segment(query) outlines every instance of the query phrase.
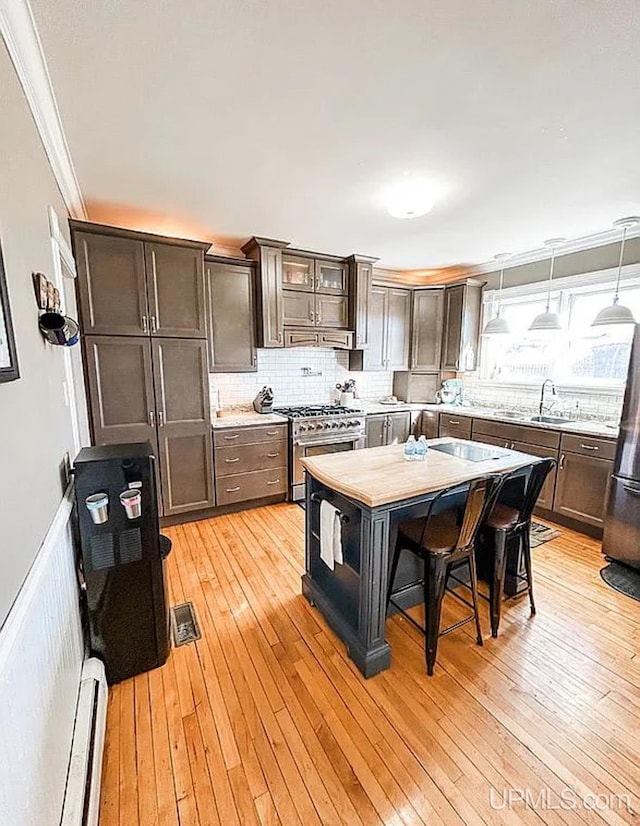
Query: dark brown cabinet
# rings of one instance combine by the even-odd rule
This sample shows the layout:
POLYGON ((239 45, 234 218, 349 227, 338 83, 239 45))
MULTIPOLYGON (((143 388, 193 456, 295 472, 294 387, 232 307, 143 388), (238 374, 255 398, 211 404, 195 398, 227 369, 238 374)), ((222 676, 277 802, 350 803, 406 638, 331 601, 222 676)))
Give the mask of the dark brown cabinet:
POLYGON ((440 369, 441 359, 444 301, 445 290, 442 288, 414 289, 412 299, 411 360, 411 371, 436 371, 440 369))
POLYGON ((472 419, 468 417, 447 413, 440 413, 439 418, 439 424, 438 435, 441 437, 445 436, 463 439, 470 439, 472 430, 472 419))
POLYGON ((342 261, 315 259, 314 265, 315 279, 315 292, 322 293, 334 294, 347 292, 347 282, 348 264, 342 261))
POLYGON ((613 471, 613 458, 615 450, 615 443, 611 441, 563 434, 560 446, 560 457, 558 467, 553 508, 557 513, 599 528, 603 526, 608 488, 613 471))
POLYGON ((477 363, 481 308, 482 283, 470 280, 462 284, 458 284, 445 288, 444 293, 441 369, 462 372, 475 369, 477 363))
POLYGON ((349 323, 347 285, 347 266, 344 262, 312 258, 302 255, 283 253, 282 258, 283 280, 283 324, 285 329, 315 327, 338 329, 346 329, 349 323))
POLYGON ((162 511, 165 516, 213 506, 213 470, 211 460, 211 443, 206 341, 195 339, 87 336, 84 341, 93 444, 107 444, 150 441, 158 457, 157 473, 162 511))
POLYGON ((208 245, 204 243, 159 238, 151 235, 71 221, 74 250, 78 269, 78 292, 83 334, 180 337, 187 338, 206 338, 206 327, 204 293, 204 250, 208 245))
POLYGON ((374 371, 379 370, 404 370, 408 369, 411 296, 410 290, 383 286, 372 286, 369 298, 369 347, 364 350, 356 350, 350 353, 350 367, 354 370, 374 371))
POLYGON ((205 262, 209 356, 209 371, 214 372, 251 372, 257 370, 255 332, 254 299, 254 266, 248 263, 225 261, 221 259, 207 258, 205 262))
POLYGON ((228 505, 259 498, 282 497, 288 490, 288 448, 287 425, 282 425, 216 429, 214 433, 214 446, 216 489, 216 501, 219 506, 228 505))
POLYGON ((301 290, 291 290, 287 289, 283 291, 284 327, 316 327, 316 308, 315 293, 301 290))
POLYGON ((289 243, 270 239, 253 237, 241 248, 247 257, 258 262, 256 296, 258 346, 265 348, 279 348, 284 346, 283 268, 283 258, 282 251, 289 243))
POLYGON ((409 411, 404 411, 388 414, 375 414, 366 417, 366 431, 367 447, 374 447, 386 445, 404 443, 410 434, 411 426, 411 415, 409 411))
POLYGON ((369 346, 369 305, 372 286, 373 263, 378 259, 354 255, 348 259, 349 265, 349 326, 354 332, 354 348, 363 350, 369 346))

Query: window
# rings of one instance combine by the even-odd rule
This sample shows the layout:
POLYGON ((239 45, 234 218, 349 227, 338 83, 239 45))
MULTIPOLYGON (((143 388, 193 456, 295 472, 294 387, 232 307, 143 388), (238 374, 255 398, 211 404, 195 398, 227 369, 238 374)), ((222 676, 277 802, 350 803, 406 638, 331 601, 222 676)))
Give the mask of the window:
MULTIPOLYGON (((511 335, 483 337, 481 345, 481 377, 499 383, 528 383, 537 384, 549 377, 564 385, 612 388, 625 382, 633 329, 630 325, 606 327, 592 327, 591 323, 599 311, 613 300, 614 284, 610 287, 576 287, 552 293, 550 310, 559 313, 563 326, 562 332, 542 334, 530 332, 529 327, 534 317, 546 308, 546 296, 539 286, 531 294, 503 298, 501 315, 510 323, 511 335)), ((630 307, 636 317, 640 320, 640 287, 632 286, 620 290, 620 303, 630 307)), ((491 305, 485 305, 485 317, 492 312, 491 305)))

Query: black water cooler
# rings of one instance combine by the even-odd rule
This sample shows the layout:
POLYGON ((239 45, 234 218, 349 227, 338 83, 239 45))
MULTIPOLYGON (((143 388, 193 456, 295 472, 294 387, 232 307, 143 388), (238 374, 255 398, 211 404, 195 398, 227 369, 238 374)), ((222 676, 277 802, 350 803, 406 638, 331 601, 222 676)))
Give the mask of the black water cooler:
POLYGON ((164 574, 164 558, 170 549, 170 541, 160 536, 155 475, 155 457, 149 443, 91 447, 82 449, 75 461, 75 491, 80 550, 80 567, 85 586, 91 652, 103 660, 110 685, 161 665, 166 661, 170 649, 168 596, 164 574))

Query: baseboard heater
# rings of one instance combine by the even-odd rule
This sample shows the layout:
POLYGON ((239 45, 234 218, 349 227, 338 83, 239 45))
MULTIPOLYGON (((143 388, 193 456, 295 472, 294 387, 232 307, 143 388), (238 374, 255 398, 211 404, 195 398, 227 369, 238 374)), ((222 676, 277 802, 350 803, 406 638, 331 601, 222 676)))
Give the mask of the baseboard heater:
POLYGON ((61 822, 60 826, 98 826, 102 762, 105 732, 108 690, 103 663, 94 657, 84 661, 82 672, 75 721, 71 753, 61 822))

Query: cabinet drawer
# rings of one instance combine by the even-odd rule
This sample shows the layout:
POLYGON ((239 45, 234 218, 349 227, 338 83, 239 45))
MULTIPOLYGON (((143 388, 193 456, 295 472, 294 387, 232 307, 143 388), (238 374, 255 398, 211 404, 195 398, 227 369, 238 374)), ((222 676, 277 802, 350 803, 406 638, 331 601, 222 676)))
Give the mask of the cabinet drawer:
POLYGON ((274 469, 270 469, 238 474, 222 477, 217 485, 216 496, 218 506, 283 494, 287 492, 287 471, 286 466, 274 469))
POLYGON ((448 436, 466 439, 471 438, 472 418, 446 413, 440 413, 439 418, 439 436, 448 436))
POLYGON ((482 434, 496 437, 506 443, 519 442, 558 449, 560 441, 560 433, 556 431, 533 427, 479 419, 475 419, 473 423, 473 432, 474 436, 482 434))
POLYGON ((309 346, 318 346, 319 334, 315 332, 300 330, 285 329, 284 334, 284 347, 309 346))
POLYGON ((318 342, 319 346, 326 347, 330 347, 342 349, 351 349, 353 344, 353 333, 349 331, 322 331, 318 333, 319 338, 318 342))
POLYGON ((214 429, 214 444, 216 448, 251 444, 263 442, 278 442, 287 439, 287 423, 268 426, 248 426, 239 428, 219 429, 214 429))
POLYGON ((215 472, 216 478, 236 474, 285 466, 287 462, 287 440, 264 442, 256 444, 225 447, 218 447, 215 451, 215 472))
POLYGON ((616 445, 614 441, 570 434, 563 434, 561 442, 561 450, 584 455, 590 455, 596 458, 611 460, 615 459, 616 445))

